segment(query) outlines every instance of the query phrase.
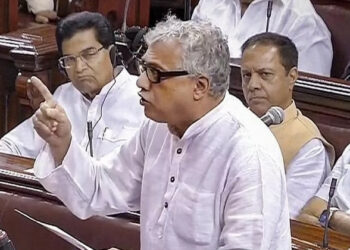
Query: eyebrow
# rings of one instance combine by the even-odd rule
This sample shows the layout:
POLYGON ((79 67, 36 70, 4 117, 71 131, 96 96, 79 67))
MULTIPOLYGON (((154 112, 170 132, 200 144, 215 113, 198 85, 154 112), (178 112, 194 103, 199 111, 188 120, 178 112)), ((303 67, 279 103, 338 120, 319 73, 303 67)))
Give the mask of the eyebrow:
MULTIPOLYGON (((95 49, 97 48, 93 46, 86 48, 82 50, 79 52, 77 53, 79 54, 90 49, 96 48, 95 49)), ((74 57, 74 54, 64 54, 61 56, 69 56, 73 55, 74 57)))
POLYGON ((147 61, 143 58, 141 58, 141 62, 148 66, 153 67, 155 69, 162 71, 166 71, 165 68, 164 68, 160 65, 156 63, 152 62, 149 62, 147 61))

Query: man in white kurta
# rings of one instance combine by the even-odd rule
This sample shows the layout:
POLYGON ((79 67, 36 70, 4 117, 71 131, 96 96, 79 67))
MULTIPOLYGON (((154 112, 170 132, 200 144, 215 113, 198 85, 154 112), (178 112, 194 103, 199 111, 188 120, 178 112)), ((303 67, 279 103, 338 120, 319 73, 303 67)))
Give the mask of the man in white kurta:
POLYGON ((147 116, 153 120, 146 120, 134 138, 115 152, 98 161, 91 158, 77 143, 69 131, 70 125, 62 110, 42 86, 35 85, 46 98, 45 104, 36 114, 34 120, 37 131, 48 143, 35 162, 35 174, 46 188, 57 195, 72 212, 83 219, 95 214, 108 214, 136 210, 141 210, 141 246, 142 250, 165 249, 290 249, 291 245, 288 206, 282 156, 277 143, 268 128, 237 99, 227 93, 230 68, 227 42, 223 37, 221 31, 208 23, 184 22, 169 16, 167 21, 160 23, 145 36, 149 47, 141 62, 143 71, 137 83, 141 90, 139 94, 147 116), (50 121, 57 121, 54 126, 50 121))
MULTIPOLYGON (((80 12, 64 19, 57 25, 56 39, 60 56, 59 64, 71 82, 60 86, 55 92, 54 96, 57 103, 65 109, 72 125, 72 132, 80 145, 85 150, 90 152, 90 145, 88 137, 87 122, 92 122, 92 137, 91 141, 93 156, 98 159, 102 156, 121 146, 127 140, 131 138, 141 124, 144 119, 143 109, 140 107, 136 83, 137 77, 131 75, 122 67, 114 67, 113 63, 115 54, 110 51, 114 43, 114 33, 105 17, 98 13, 80 12)), ((4 136, 0 141, 0 152, 8 153, 35 159, 45 143, 34 130, 32 119, 28 119, 4 136)))
MULTIPOLYGON (((323 21, 317 13, 309 0, 274 0, 269 25, 269 32, 279 33, 292 39, 299 51, 299 70, 322 75, 329 76, 331 68, 333 55, 330 32, 323 21)), ((253 0, 243 14, 240 0, 201 0, 195 9, 191 19, 207 19, 222 29, 222 30, 228 37, 231 57, 236 58, 241 58, 241 46, 249 37, 266 31, 268 0, 253 0)))
MULTIPOLYGON (((72 132, 83 149, 90 150, 87 129, 87 121, 91 121, 96 125, 93 131, 92 143, 94 156, 98 159, 119 147, 127 140, 131 138, 141 124, 144 118, 143 110, 139 103, 138 90, 136 84, 137 77, 131 75, 123 68, 115 79, 105 85, 94 99, 90 100, 84 96, 74 87, 72 83, 67 83, 59 87, 54 94, 55 100, 65 109, 72 124, 72 132)), ((35 131, 31 117, 20 124, 1 138, 0 143, 0 152, 31 158, 36 158, 45 143, 35 131)))
POLYGON ((287 187, 289 203, 290 216, 293 220, 298 216, 301 210, 305 205, 315 194, 325 179, 330 170, 330 164, 334 164, 334 148, 323 138, 315 124, 298 110, 293 99, 293 88, 298 76, 298 52, 294 43, 288 38, 279 34, 273 33, 261 33, 253 36, 244 43, 242 47, 242 61, 241 65, 242 83, 242 87, 245 99, 250 109, 260 117, 266 113, 272 106, 276 106, 281 107, 284 111, 284 119, 282 123, 269 126, 275 136, 280 146, 284 160, 287 182, 287 187))

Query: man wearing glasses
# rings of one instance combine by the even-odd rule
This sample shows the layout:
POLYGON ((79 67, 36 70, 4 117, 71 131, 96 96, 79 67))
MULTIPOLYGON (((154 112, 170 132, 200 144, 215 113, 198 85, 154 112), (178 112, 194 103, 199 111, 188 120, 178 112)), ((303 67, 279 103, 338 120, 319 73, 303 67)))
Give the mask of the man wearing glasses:
POLYGON ((160 23, 144 37, 149 47, 140 64, 143 71, 137 83, 145 115, 150 119, 143 123, 137 134, 117 151, 97 161, 87 155, 81 148, 71 130, 71 124, 64 111, 57 103, 44 85, 34 82, 35 86, 44 97, 46 101, 36 113, 33 119, 37 133, 48 142, 48 146, 36 159, 34 172, 45 188, 57 195, 73 213, 83 219, 96 214, 109 214, 135 210, 141 210, 141 246, 142 250, 165 249, 291 249, 288 206, 282 156, 277 143, 267 127, 236 98, 227 94, 230 70, 228 45, 220 30, 207 22, 181 21, 172 16, 160 23))
MULTIPOLYGON (((59 56, 59 67, 71 82, 61 86, 55 91, 54 98, 65 109, 72 124, 72 132, 83 150, 91 152, 96 159, 104 155, 119 147, 134 134, 144 118, 143 111, 139 104, 138 90, 136 86, 137 77, 129 75, 125 69, 118 67, 114 69, 115 53, 113 32, 108 22, 100 13, 81 12, 70 16, 60 22, 57 27, 56 34, 59 56), (92 123, 88 134, 87 122, 92 123)), ((36 158, 44 143, 33 128, 32 119, 28 119, 4 136, 0 141, 0 151, 8 153, 32 158, 36 158)), ((33 76, 32 81, 41 81, 33 76)))

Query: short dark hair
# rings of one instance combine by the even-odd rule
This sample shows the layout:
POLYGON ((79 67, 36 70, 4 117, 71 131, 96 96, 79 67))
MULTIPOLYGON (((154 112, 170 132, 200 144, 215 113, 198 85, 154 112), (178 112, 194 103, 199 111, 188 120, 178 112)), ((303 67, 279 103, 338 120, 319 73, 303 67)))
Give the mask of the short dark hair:
POLYGON ((268 32, 258 34, 251 37, 242 45, 241 49, 243 54, 245 50, 255 45, 269 46, 273 46, 278 49, 281 62, 287 73, 294 67, 298 67, 298 53, 297 49, 295 45, 291 39, 285 36, 279 34, 268 32))
POLYGON ((62 44, 64 40, 72 38, 77 32, 86 30, 90 29, 94 29, 97 41, 105 48, 108 48, 110 45, 115 43, 115 39, 114 35, 113 30, 109 22, 102 14, 93 12, 83 11, 84 12, 75 13, 70 15, 59 22, 56 29, 56 41, 59 55, 62 56, 62 44))

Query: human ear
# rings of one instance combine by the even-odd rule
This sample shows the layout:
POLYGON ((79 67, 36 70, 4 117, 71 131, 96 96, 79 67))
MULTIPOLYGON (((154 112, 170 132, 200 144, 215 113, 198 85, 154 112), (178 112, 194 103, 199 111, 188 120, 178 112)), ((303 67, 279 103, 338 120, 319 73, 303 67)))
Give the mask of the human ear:
POLYGON ((298 76, 298 71, 296 67, 292 67, 294 68, 291 68, 288 74, 289 82, 289 87, 290 91, 292 91, 294 87, 296 80, 297 82, 298 76))
POLYGON ((194 91, 193 94, 194 100, 199 100, 208 93, 210 89, 210 85, 209 80, 207 77, 203 76, 198 76, 194 79, 195 81, 194 91))

